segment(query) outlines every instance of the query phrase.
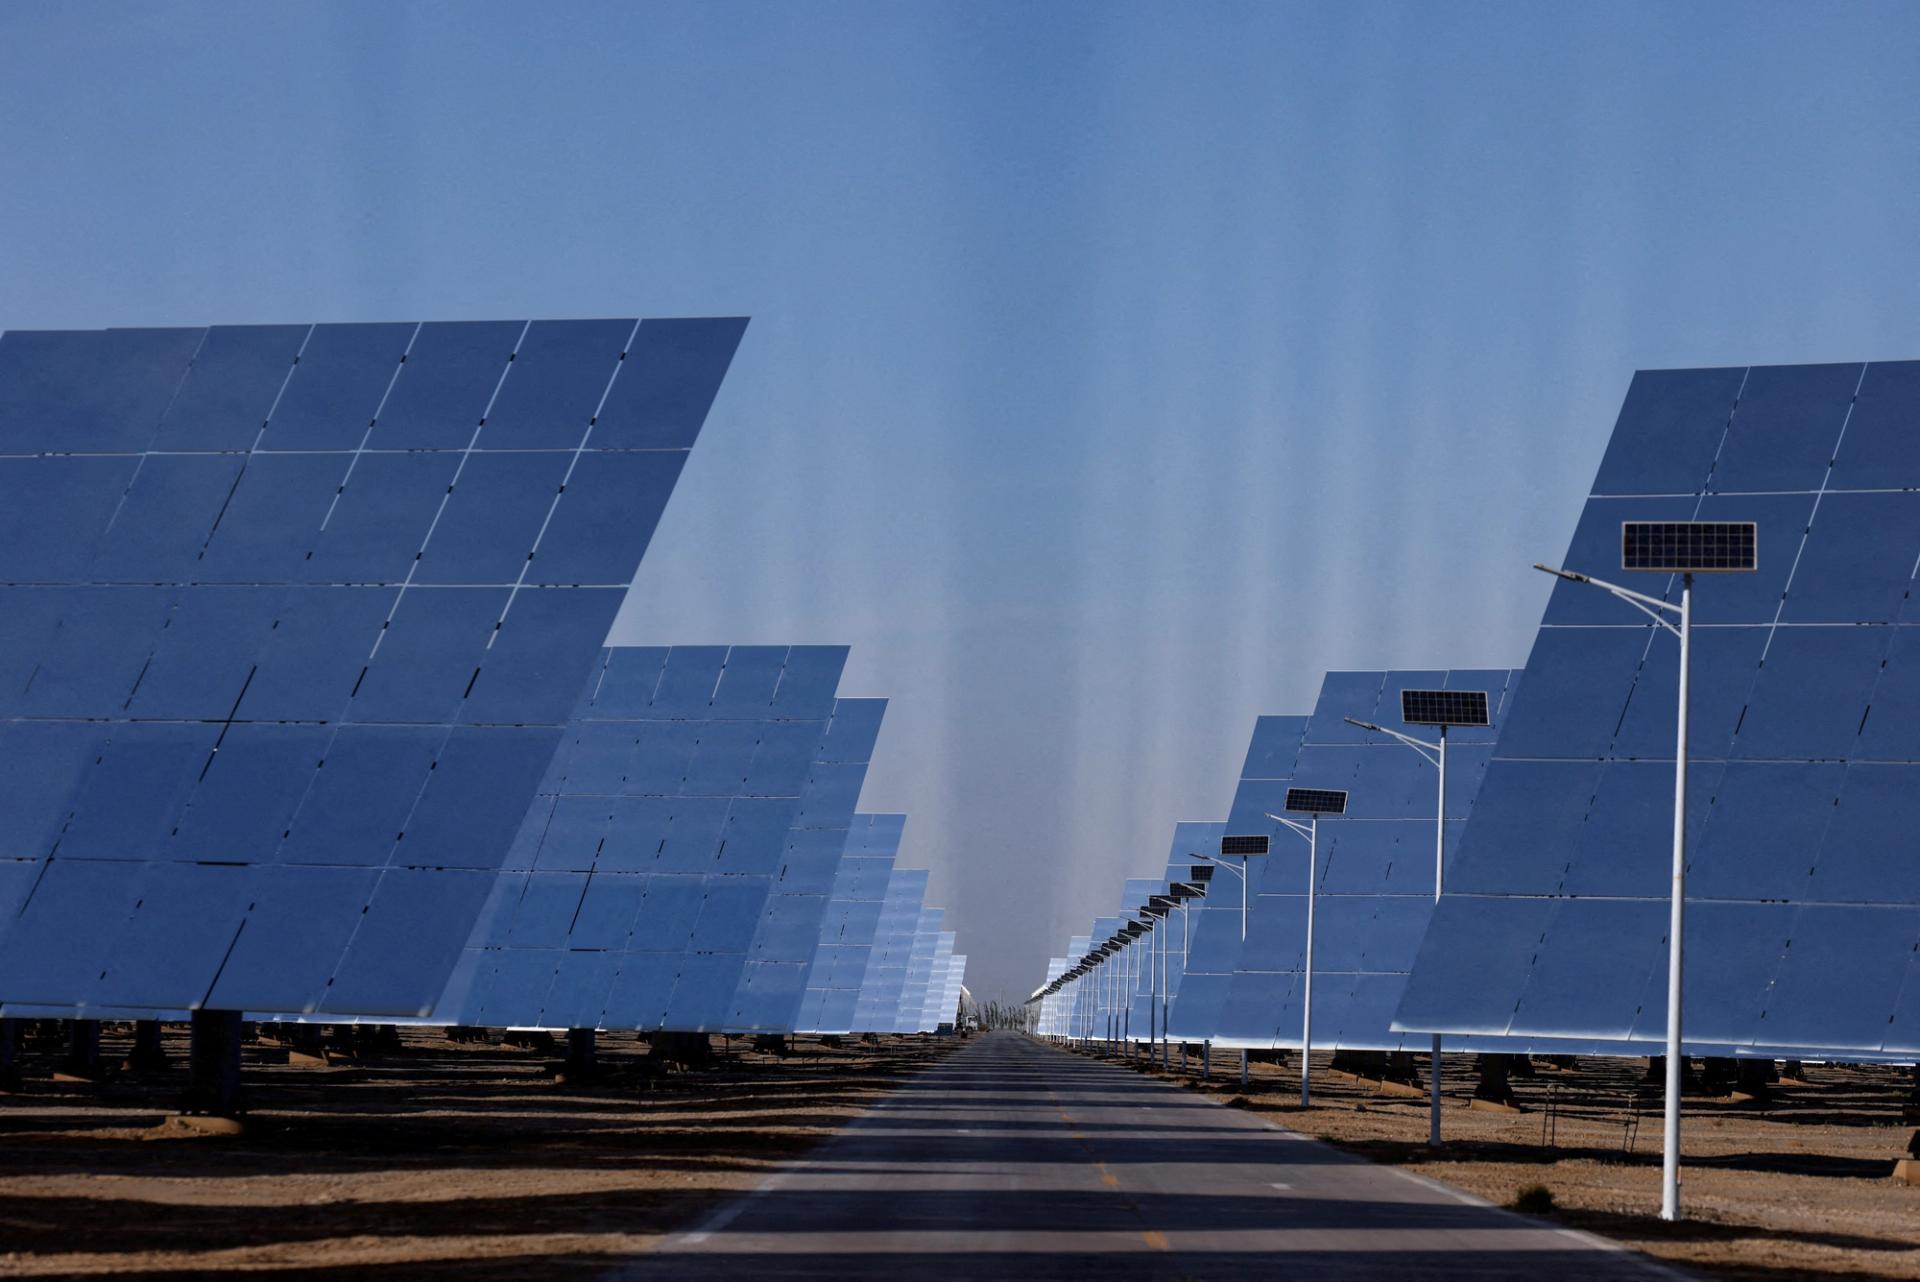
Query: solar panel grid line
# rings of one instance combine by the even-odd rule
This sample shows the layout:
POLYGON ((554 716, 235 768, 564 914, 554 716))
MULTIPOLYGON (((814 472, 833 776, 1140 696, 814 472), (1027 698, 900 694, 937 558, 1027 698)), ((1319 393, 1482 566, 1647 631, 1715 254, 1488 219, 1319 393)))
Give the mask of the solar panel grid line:
MULTIPOLYGON (((367 449, 367 445, 397 382, 406 359, 423 327, 422 323, 416 322, 401 355, 392 372, 363 434, 346 466, 346 470, 319 524, 318 533, 323 536, 338 506, 340 496, 351 481, 354 473, 367 449)), ((269 410, 267 422, 271 420, 272 411, 269 410)), ((262 436, 265 430, 265 421, 263 421, 262 436)), ((207 541, 211 543, 212 533, 207 541)), ((258 439, 254 448, 258 449, 258 439)), ((201 555, 204 560, 204 547, 201 555)), ((288 377, 292 378, 290 369, 288 377)))
MULTIPOLYGON (((541 543, 550 527, 560 502, 579 465, 580 458, 590 440, 601 409, 604 405, 624 365, 625 356, 642 322, 635 318, 629 334, 597 400, 593 411, 571 456, 526 557, 521 566, 501 616, 502 622, 511 610, 515 599, 525 584, 527 574, 539 552, 541 543)), ((488 640, 487 649, 491 649, 499 634, 498 628, 488 640)))

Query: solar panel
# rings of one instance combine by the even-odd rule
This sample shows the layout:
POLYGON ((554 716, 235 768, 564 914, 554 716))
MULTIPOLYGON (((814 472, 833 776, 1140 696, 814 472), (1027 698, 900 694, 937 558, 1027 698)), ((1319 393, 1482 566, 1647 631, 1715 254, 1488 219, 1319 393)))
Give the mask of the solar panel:
MULTIPOLYGON (((1920 409, 1920 362, 1638 373, 1633 381, 1565 562, 1574 571, 1604 566, 1616 531, 1629 524, 1709 520, 1750 525, 1726 556, 1652 548, 1650 566, 1705 569, 1698 561, 1744 561, 1761 538, 1775 551, 1753 572, 1696 587, 1690 693, 1686 1026, 1689 1048, 1859 1056, 1920 1054, 1920 973, 1913 949, 1920 913, 1920 880, 1905 871, 1920 789, 1920 740, 1909 694, 1917 685, 1910 584, 1920 545, 1920 498, 1899 495, 1916 474, 1909 426, 1920 409)), ((1652 1050, 1664 1036, 1677 646, 1630 609, 1583 584, 1556 583, 1526 669, 1395 1021, 1402 1028, 1608 1038, 1624 1053, 1652 1050)))
POLYGON ((1348 794, 1345 790, 1295 787, 1287 790, 1284 808, 1291 812, 1321 815, 1341 815, 1346 811, 1348 794))
POLYGON ((0 857, 34 868, 36 886, 0 931, 0 1000, 49 1014, 121 1009, 171 1014, 205 1005, 272 1015, 421 1016, 431 1008, 554 749, 578 688, 632 578, 672 482, 631 488, 618 510, 588 500, 631 473, 629 457, 596 441, 591 407, 625 379, 706 381, 710 402, 745 322, 697 322, 678 347, 653 341, 684 322, 652 322, 643 357, 631 321, 598 322, 591 350, 567 322, 289 326, 0 335, 0 685, 0 738, 13 756, 0 857), (530 457, 491 407, 501 398, 549 435, 530 457), (561 538, 569 530, 593 531, 590 565, 561 538), (552 352, 547 379, 518 356, 552 352), (640 367, 681 361, 679 374, 640 367), (196 929, 176 928, 188 903, 196 929))
MULTIPOLYGON (((1170 914, 1166 927, 1166 948, 1164 962, 1159 965, 1159 986, 1164 989, 1163 1009, 1169 1009, 1184 988, 1188 957, 1204 920, 1205 898, 1178 898, 1179 907, 1170 914)), ((1162 880, 1127 881, 1126 892, 1131 898, 1163 887, 1171 891, 1175 881, 1197 867, 1189 864, 1193 851, 1211 848, 1220 840, 1223 826, 1220 822, 1182 821, 1175 826, 1162 880)), ((1159 1027, 1160 1016, 1151 1010, 1156 981, 1143 964, 1136 974, 1125 1031, 1135 1038, 1144 1038, 1150 1029, 1159 1027)), ((1198 865, 1211 875, 1212 865, 1198 865)))
POLYGON ((1703 573, 1752 571, 1757 569, 1757 525, 1753 522, 1705 521, 1622 521, 1621 526, 1621 565, 1628 570, 1703 573))
MULTIPOLYGON (((932 981, 943 913, 940 908, 923 906, 920 911, 909 952, 900 999, 890 1031, 898 1033, 920 1032, 928 997, 928 988, 932 981)), ((1082 940, 1079 952, 1084 953, 1087 941, 1082 940)))
MULTIPOLYGON (((1170 1011, 1170 1031, 1176 1036, 1191 1040, 1205 1040, 1216 1036, 1242 950, 1240 901, 1242 888, 1239 884, 1212 894, 1193 910, 1179 994, 1170 1011)), ((1257 719, 1226 821, 1201 830, 1220 834, 1222 856, 1226 856, 1226 834, 1236 829, 1243 834, 1256 823, 1268 823, 1263 815, 1283 798, 1308 721, 1306 717, 1263 716, 1257 719)), ((1262 881, 1265 861, 1249 861, 1245 866, 1252 883, 1247 892, 1262 881)), ((1264 853, 1271 836, 1260 832, 1247 839, 1260 842, 1264 853)))
MULTIPOLYGON (((823 707, 816 700, 777 706, 774 696, 789 662, 816 678, 821 655, 782 647, 615 648, 606 651, 520 831, 493 910, 468 939, 462 970, 444 1002, 465 1023, 560 1027, 546 986, 518 980, 523 974, 608 976, 588 1026, 750 1032, 790 1032, 798 1019, 828 900, 846 849, 853 808, 884 702, 852 699, 823 707), (579 879, 553 931, 538 926, 557 879, 579 879), (612 962, 595 968, 565 954, 606 953, 612 962)), ((566 1011, 577 1015, 586 993, 569 989, 566 1011)))
POLYGON ((856 815, 849 829, 846 846, 824 914, 795 1031, 838 1034, 854 1031, 858 999, 875 945, 889 879, 904 827, 904 815, 856 815))
POLYGON ((889 877, 874 944, 858 997, 853 1032, 893 1032, 896 1028, 928 878, 926 870, 895 868, 889 877))
POLYGON ((1239 858, 1269 854, 1270 837, 1264 833, 1251 835, 1222 835, 1219 840, 1219 852, 1222 857, 1239 858))
MULTIPOLYGON (((1305 723, 1285 787, 1349 792, 1349 809, 1319 826, 1314 1012, 1316 1046, 1392 1051, 1424 1045, 1424 1039, 1394 1031, 1389 1023, 1416 946, 1433 906, 1433 846, 1437 775, 1433 765, 1403 744, 1354 730, 1345 719, 1387 721, 1405 689, 1487 689, 1496 714, 1514 691, 1513 673, 1494 671, 1328 673, 1313 718, 1305 723)), ((1307 886, 1304 841, 1287 836, 1287 849, 1255 866, 1245 944, 1241 944, 1239 896, 1216 888, 1202 903, 1183 981, 1177 992, 1171 1023, 1175 1036, 1249 1048, 1299 1046, 1307 886)), ((1449 746, 1448 793, 1449 848, 1463 828, 1491 750, 1491 732, 1467 727, 1449 746)), ((1585 1053, 1588 1043, 1549 1044, 1463 1041, 1461 1051, 1533 1049, 1585 1053)), ((1272 786, 1268 781, 1243 780, 1241 789, 1272 786)))
POLYGON ((1401 720, 1407 724, 1453 726, 1490 726, 1489 693, 1481 690, 1440 690, 1402 689, 1401 694, 1401 720))

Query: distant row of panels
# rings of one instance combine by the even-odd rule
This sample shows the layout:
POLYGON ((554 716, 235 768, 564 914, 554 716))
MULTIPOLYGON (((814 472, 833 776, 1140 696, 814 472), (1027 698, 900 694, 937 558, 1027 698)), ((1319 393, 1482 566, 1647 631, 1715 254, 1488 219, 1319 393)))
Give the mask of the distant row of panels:
MULTIPOLYGON (((1758 528, 1758 571, 1702 579, 1695 592, 1689 764, 1686 1043, 1696 1053, 1900 1060, 1920 1059, 1920 860, 1920 628, 1912 591, 1920 532, 1920 363, 1643 372, 1636 376, 1563 565, 1619 579, 1622 521, 1751 520, 1758 528)), ((1246 943, 1241 944, 1237 889, 1216 879, 1170 969, 1172 1036, 1256 1047, 1299 1046, 1306 878, 1305 845, 1266 819, 1291 785, 1349 788, 1349 814, 1322 820, 1315 938, 1314 1045, 1420 1050, 1437 1031, 1455 1048, 1649 1054, 1664 1038, 1678 655, 1673 639, 1601 590, 1557 582, 1524 671, 1328 674, 1312 718, 1261 718, 1224 831, 1271 833, 1273 855, 1254 863, 1246 943), (1443 897, 1434 905, 1436 771, 1407 746, 1346 724, 1351 717, 1431 740, 1432 729, 1399 721, 1397 691, 1409 687, 1488 689, 1497 709, 1492 730, 1450 734, 1443 897)), ((1119 1021, 1141 1037, 1144 998, 1115 995, 1110 973, 1045 998, 1042 1025, 1059 1032, 1119 1021)), ((1633 588, 1676 601, 1678 576, 1633 575, 1633 588)), ((1053 964, 1050 982, 1084 960, 1072 948, 1053 964)))

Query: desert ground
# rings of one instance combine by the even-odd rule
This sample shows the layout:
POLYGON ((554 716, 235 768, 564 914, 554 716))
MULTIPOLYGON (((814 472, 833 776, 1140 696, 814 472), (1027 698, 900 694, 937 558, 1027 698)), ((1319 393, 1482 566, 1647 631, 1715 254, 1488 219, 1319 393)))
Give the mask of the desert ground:
POLYGON ((1765 1105, 1689 1094, 1683 1120, 1682 1223, 1668 1225, 1657 1218, 1662 1130, 1660 1086, 1643 1083, 1646 1061, 1581 1058, 1569 1072, 1540 1064, 1533 1077, 1512 1079, 1518 1113, 1470 1107, 1475 1078, 1470 1057, 1449 1057, 1443 1081, 1443 1149, 1427 1148, 1427 1099, 1331 1068, 1331 1057, 1315 1053, 1312 1109, 1297 1109, 1298 1063, 1253 1063, 1249 1091, 1239 1089, 1237 1051, 1215 1054, 1211 1081, 1199 1080, 1197 1055, 1181 1075, 1176 1047, 1172 1079, 1373 1160, 1417 1166, 1421 1173, 1504 1206, 1535 1185, 1551 1192, 1555 1222, 1609 1237, 1708 1277, 1754 1282, 1818 1279, 1920 1279, 1920 1189, 1887 1178, 1920 1122, 1905 1120, 1913 1079, 1909 1068, 1806 1064, 1804 1083, 1782 1082, 1765 1105))
MULTIPOLYGON (((20 1090, 0 1097, 0 1276, 185 1278, 240 1271, 267 1273, 280 1282, 320 1277, 506 1279, 597 1275, 621 1257, 635 1255, 831 1132, 902 1079, 951 1051, 956 1040, 906 1037, 833 1046, 803 1038, 783 1057, 715 1037, 716 1065, 688 1071, 652 1072, 638 1037, 602 1035, 598 1075, 581 1084, 555 1079, 556 1050, 449 1041, 436 1029, 402 1030, 399 1048, 308 1064, 267 1042, 246 1049, 249 1112, 239 1135, 196 1134, 167 1121, 184 1083, 185 1038, 169 1038, 170 1069, 146 1075, 114 1074, 96 1085, 52 1078, 59 1047, 29 1039, 20 1090)), ((103 1037, 103 1062, 114 1063, 129 1047, 126 1033, 110 1025, 103 1037)))

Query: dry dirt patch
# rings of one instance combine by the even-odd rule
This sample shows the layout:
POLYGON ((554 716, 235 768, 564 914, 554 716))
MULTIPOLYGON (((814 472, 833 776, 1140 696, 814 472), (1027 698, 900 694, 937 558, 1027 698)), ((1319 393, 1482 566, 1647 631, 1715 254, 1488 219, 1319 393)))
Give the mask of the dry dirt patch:
MULTIPOLYGON (((331 1276, 484 1279, 598 1274, 613 1258, 641 1253, 727 1195, 812 1147, 900 1081, 952 1050, 952 1040, 897 1038, 832 1047, 806 1039, 785 1059, 731 1044, 731 1054, 713 1069, 654 1077, 639 1073, 644 1046, 631 1037, 601 1037, 602 1076, 585 1085, 554 1084, 549 1055, 497 1045, 454 1044, 428 1030, 408 1030, 399 1051, 352 1064, 303 1068, 271 1064, 272 1050, 249 1050, 250 1112, 242 1136, 204 1137, 156 1131, 182 1088, 179 1072, 92 1087, 51 1081, 29 1059, 26 1087, 0 1099, 0 1277, 71 1277, 128 1274, 154 1278, 265 1270, 278 1280, 331 1276)), ((184 1061, 184 1041, 168 1044, 176 1066, 184 1061)))
POLYGON ((1252 1091, 1239 1091, 1237 1055, 1217 1055, 1213 1079, 1159 1074, 1227 1100, 1239 1097, 1258 1114, 1374 1160, 1403 1165, 1504 1206, 1530 1185, 1544 1185, 1554 1194, 1554 1221, 1607 1236, 1711 1277, 1756 1282, 1796 1279, 1920 1279, 1920 1189, 1887 1179, 1916 1127, 1902 1118, 1912 1079, 1907 1068, 1808 1065, 1805 1085, 1780 1084, 1766 1107, 1688 1095, 1683 1122, 1683 1224, 1658 1220, 1662 1124, 1659 1087, 1643 1085, 1644 1061, 1581 1058, 1572 1072, 1542 1071, 1513 1082, 1523 1113, 1485 1112, 1467 1107, 1474 1080, 1467 1059, 1451 1063, 1443 1080, 1445 1149, 1428 1149, 1426 1101, 1383 1092, 1379 1085, 1331 1071, 1327 1057, 1315 1054, 1313 1109, 1297 1109, 1298 1066, 1253 1065, 1252 1091))

